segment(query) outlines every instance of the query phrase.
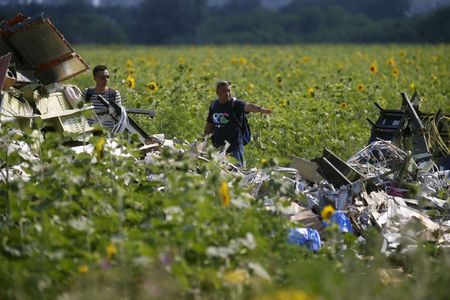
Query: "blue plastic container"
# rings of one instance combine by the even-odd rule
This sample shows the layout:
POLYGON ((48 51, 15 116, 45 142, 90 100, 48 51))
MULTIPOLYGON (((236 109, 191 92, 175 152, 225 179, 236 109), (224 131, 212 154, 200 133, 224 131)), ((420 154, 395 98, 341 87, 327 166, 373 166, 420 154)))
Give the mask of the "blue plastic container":
POLYGON ((309 228, 290 228, 288 234, 288 239, 289 243, 300 245, 305 247, 315 252, 320 250, 321 246, 321 241, 320 236, 317 230, 309 228))
POLYGON ((353 231, 351 223, 349 218, 344 212, 340 211, 336 211, 332 216, 330 219, 330 224, 337 224, 340 231, 343 232, 353 233, 353 231))

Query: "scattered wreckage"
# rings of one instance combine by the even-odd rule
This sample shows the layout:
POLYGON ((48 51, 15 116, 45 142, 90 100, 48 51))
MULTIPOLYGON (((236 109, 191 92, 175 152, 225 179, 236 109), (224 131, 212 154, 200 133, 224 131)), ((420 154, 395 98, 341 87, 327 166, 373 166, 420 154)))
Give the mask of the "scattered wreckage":
MULTIPOLYGON (((97 117, 93 110, 93 106, 83 103, 80 98, 81 92, 77 86, 71 85, 61 85, 62 82, 89 70, 89 66, 75 51, 51 22, 41 14, 31 18, 18 13, 14 18, 0 23, 0 123, 13 122, 22 130, 35 128, 37 124, 42 124, 39 129, 40 133, 52 131, 73 135, 75 141, 77 135, 96 134, 96 129, 88 122, 87 115, 95 121, 97 117)), ((114 102, 109 103, 103 99, 99 99, 104 101, 106 113, 112 112, 111 116, 120 123, 121 132, 135 133, 143 144, 150 136, 128 115, 132 113, 143 114, 153 117, 155 111, 120 107, 114 102)))
MULTIPOLYGON (((378 121, 367 120, 372 126, 371 135, 367 146, 346 161, 325 148, 322 156, 312 161, 293 156, 290 168, 274 168, 272 172, 286 174, 285 178, 294 188, 299 198, 280 210, 297 226, 288 233, 288 241, 303 245, 314 251, 320 250, 320 238, 327 224, 321 221, 321 210, 331 205, 336 211, 329 222, 336 223, 341 232, 349 232, 360 235, 370 227, 378 227, 384 239, 383 253, 413 249, 420 240, 434 242, 440 247, 450 247, 450 213, 449 202, 450 168, 449 117, 440 110, 435 114, 424 114, 419 109, 420 99, 416 93, 411 100, 402 92, 403 106, 397 110, 383 109, 377 105, 380 111, 378 121)), ((36 134, 54 131, 73 135, 76 141, 76 135, 95 134, 96 130, 88 122, 85 113, 95 116, 92 106, 80 102, 80 91, 76 86, 64 85, 59 83, 88 70, 89 66, 73 49, 49 20, 41 15, 31 18, 20 15, 0 24, 0 123, 13 122, 22 130, 35 128, 36 124, 43 124, 36 134)), ((105 101, 105 107, 111 107, 117 121, 125 119, 122 125, 124 131, 137 134, 143 145, 140 150, 145 157, 143 162, 151 165, 161 148, 168 147, 183 152, 177 148, 176 141, 165 139, 163 135, 150 136, 127 114, 138 113, 154 116, 154 111, 127 109, 105 101)), ((242 171, 226 162, 224 170, 232 170, 244 178, 243 183, 253 187, 252 196, 259 197, 264 193, 263 183, 271 179, 271 173, 264 170, 242 171)), ((203 160, 208 160, 203 151, 206 144, 206 138, 201 144, 194 143, 184 154, 203 160)), ((19 148, 28 160, 39 159, 28 145, 18 141, 10 145, 8 149, 19 148)), ((121 155, 121 146, 113 141, 108 141, 109 147, 121 155)), ((265 199, 267 210, 278 210, 275 201, 265 199)), ((78 146, 71 148, 77 152, 94 151, 93 147, 78 146)), ((162 174, 150 174, 147 179, 151 181, 161 181, 162 174)), ((225 162, 225 152, 217 156, 225 162)))
MULTIPOLYGON (((288 233, 288 241, 318 251, 321 246, 321 236, 327 237, 325 227, 335 224, 339 231, 364 236, 364 232, 371 227, 379 229, 384 239, 382 252, 388 254, 411 250, 423 241, 434 243, 439 247, 450 248, 450 138, 450 117, 439 110, 436 114, 422 113, 419 109, 420 99, 416 92, 410 100, 406 94, 402 92, 403 106, 398 110, 385 110, 375 104, 381 110, 377 122, 368 121, 373 126, 368 145, 346 161, 343 160, 328 149, 324 149, 322 156, 310 161, 292 155, 290 167, 280 167, 259 170, 255 169, 247 171, 241 170, 226 162, 225 149, 214 159, 225 162, 224 171, 231 171, 241 177, 244 185, 252 188, 251 196, 263 199, 267 210, 280 212, 288 217, 293 224, 288 233), (298 197, 289 200, 289 206, 275 199, 265 197, 265 183, 280 175, 295 191, 298 197), (334 212, 326 223, 322 218, 323 209, 331 206, 334 212)), ((207 142, 206 138, 201 144, 194 143, 187 153, 204 160, 210 159, 203 150, 207 142)), ((147 164, 153 164, 155 152, 149 151, 144 159, 147 164)), ((147 179, 153 181, 161 181, 161 174, 152 174, 147 179)), ((159 151, 162 143, 148 147, 159 151)))
POLYGON ((405 93, 401 93, 403 104, 400 110, 386 110, 376 105, 381 110, 377 122, 368 121, 373 126, 368 145, 345 162, 329 150, 325 148, 322 156, 311 161, 293 156, 291 168, 278 170, 291 173, 291 177, 285 177, 293 183, 298 194, 302 195, 307 202, 293 203, 286 213, 294 223, 301 224, 303 228, 297 228, 289 233, 289 240, 293 243, 304 245, 315 252, 320 246, 320 238, 311 229, 322 233, 325 226, 335 223, 341 232, 352 232, 360 236, 368 227, 376 227, 381 231, 384 241, 382 252, 389 254, 398 251, 407 251, 415 248, 419 241, 435 243, 439 247, 450 248, 450 141, 449 137, 450 125, 450 117, 439 110, 435 115, 422 113, 419 109, 420 98, 416 92, 411 101, 405 93), (320 220, 321 212, 328 204, 334 208, 336 217, 325 223, 320 220))

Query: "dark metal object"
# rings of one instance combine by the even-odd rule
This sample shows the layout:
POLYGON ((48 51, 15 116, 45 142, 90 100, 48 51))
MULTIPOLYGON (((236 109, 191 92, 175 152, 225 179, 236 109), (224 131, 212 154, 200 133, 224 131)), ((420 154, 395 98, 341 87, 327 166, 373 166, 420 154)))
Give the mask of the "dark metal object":
POLYGON ((136 114, 141 114, 149 116, 149 117, 154 118, 155 115, 155 111, 153 110, 142 109, 134 108, 125 108, 127 113, 136 114))
MULTIPOLYGON (((142 109, 132 108, 125 108, 126 112, 129 114, 140 114, 148 116, 153 119, 155 115, 155 111, 153 110, 142 109)), ((96 112, 97 115, 102 115, 109 114, 109 109, 104 109, 96 112)))
POLYGON ((316 159, 316 163, 318 164, 319 168, 319 172, 328 182, 332 183, 334 187, 338 188, 343 185, 347 185, 360 179, 362 176, 360 173, 346 163, 332 152, 325 148, 323 151, 323 157, 316 159))
POLYGON ((402 132, 405 126, 407 116, 403 110, 387 110, 382 108, 376 103, 374 103, 376 107, 380 110, 379 118, 375 123, 368 119, 367 119, 372 126, 371 135, 369 140, 369 144, 379 139, 390 141, 396 144, 399 143, 402 136, 402 132))
POLYGON ((403 104, 407 113, 409 117, 410 123, 413 147, 412 148, 412 155, 415 161, 418 162, 431 160, 432 156, 430 152, 428 144, 425 135, 426 130, 416 110, 406 94, 407 93, 402 92, 403 104))
MULTIPOLYGON (((135 133, 138 135, 139 139, 142 143, 145 143, 150 137, 130 116, 126 116, 128 117, 128 125, 126 128, 127 131, 131 133, 135 133)), ((106 107, 112 106, 115 111, 119 116, 121 112, 121 110, 120 106, 115 102, 113 101, 108 101, 100 95, 99 94, 97 100, 101 101, 106 107)), ((117 122, 119 120, 114 116, 110 114, 117 122)))
POLYGON ((317 163, 319 167, 319 173, 329 182, 335 187, 338 188, 343 185, 348 185, 352 183, 345 177, 345 175, 340 172, 338 168, 337 168, 330 162, 325 158, 320 158, 317 162, 317 163))
MULTIPOLYGON (((390 141, 395 145, 405 150, 410 150, 413 158, 415 162, 419 163, 431 160, 432 156, 426 135, 427 131, 422 120, 426 119, 427 115, 419 111, 420 100, 416 92, 411 101, 406 94, 402 91, 402 108, 399 110, 386 110, 375 104, 380 111, 379 118, 375 123, 368 119, 369 123, 372 125, 371 136, 369 140, 369 144, 379 139, 390 141)), ((448 134, 445 130, 443 124, 436 123, 437 130, 444 139, 448 138, 448 134)), ((436 115, 435 122, 441 118, 438 111, 436 115)))

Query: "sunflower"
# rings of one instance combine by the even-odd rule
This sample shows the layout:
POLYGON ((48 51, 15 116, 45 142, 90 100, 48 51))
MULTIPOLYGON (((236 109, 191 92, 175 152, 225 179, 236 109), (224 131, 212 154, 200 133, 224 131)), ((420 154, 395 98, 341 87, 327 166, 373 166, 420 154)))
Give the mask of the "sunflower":
POLYGON ((284 80, 283 79, 281 75, 282 74, 277 74, 276 77, 277 82, 280 83, 284 80))
POLYGON ((309 97, 314 97, 315 95, 315 90, 313 88, 309 88, 307 92, 309 97))
POLYGON ((308 63, 306 62, 310 61, 310 57, 306 56, 303 56, 301 62, 304 63, 308 63))
POLYGON ((340 108, 346 110, 344 109, 348 109, 349 105, 345 102, 343 102, 340 104, 340 108))
POLYGON ((132 68, 133 66, 133 61, 130 59, 128 59, 127 62, 127 68, 132 68))
POLYGON ((225 181, 223 181, 220 186, 219 191, 220 196, 221 196, 223 206, 228 207, 230 203, 231 199, 227 182, 225 181))
POLYGON ((87 265, 82 265, 78 267, 78 272, 82 273, 85 274, 83 273, 88 273, 89 269, 87 265))
POLYGON ((240 57, 239 62, 239 64, 244 65, 248 64, 247 63, 247 59, 243 57, 240 57))
POLYGON ((405 51, 400 51, 399 55, 402 57, 404 57, 406 55, 405 51))
POLYGON ((100 161, 104 156, 104 149, 106 142, 105 138, 104 137, 100 137, 100 138, 96 144, 95 147, 97 160, 100 161))
POLYGON ((157 83, 152 81, 153 82, 151 82, 147 84, 147 88, 149 91, 154 93, 158 91, 159 88, 158 87, 157 83))
POLYGON ((357 85, 357 90, 361 92, 364 91, 365 87, 364 84, 360 83, 357 85))
POLYGON ((134 89, 135 87, 135 79, 133 78, 134 77, 128 76, 126 80, 126 86, 131 89, 134 89))
POLYGON ((262 297, 261 300, 282 300, 286 299, 305 300, 316 300, 317 298, 313 295, 307 293, 301 290, 287 289, 289 290, 282 290, 278 291, 273 294, 265 296, 262 297))
POLYGON ((328 222, 332 216, 334 214, 335 210, 332 205, 328 205, 324 207, 321 212, 321 216, 324 221, 328 222))
POLYGON ((393 57, 392 57, 387 60, 387 64, 391 66, 395 66, 395 61, 393 57))
POLYGON ((117 254, 117 250, 114 244, 110 243, 106 248, 107 256, 111 259, 117 254))
POLYGON ((395 77, 398 77, 400 73, 399 69, 398 68, 394 68, 392 71, 392 75, 395 77))
POLYGON ((234 57, 231 59, 231 64, 236 65, 238 63, 238 59, 234 57))
POLYGON ((370 66, 370 72, 374 74, 376 74, 378 72, 378 68, 376 64, 377 63, 372 63, 370 66))

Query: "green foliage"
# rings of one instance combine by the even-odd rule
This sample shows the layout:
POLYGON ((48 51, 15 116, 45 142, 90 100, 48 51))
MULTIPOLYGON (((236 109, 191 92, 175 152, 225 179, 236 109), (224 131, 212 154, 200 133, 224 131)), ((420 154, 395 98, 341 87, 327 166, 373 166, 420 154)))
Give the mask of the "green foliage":
MULTIPOLYGON (((257 199, 247 194, 254 187, 243 185, 241 176, 224 172, 216 161, 198 161, 167 149, 150 165, 144 164, 135 150, 136 146, 125 141, 124 156, 114 156, 108 147, 89 153, 77 154, 61 144, 61 135, 48 133, 39 151, 40 160, 27 161, 16 151, 7 151, 10 142, 18 139, 32 145, 34 140, 31 131, 20 135, 4 124, 1 128, 0 163, 2 171, 20 163, 23 173, 18 176, 0 174, 0 299, 52 298, 91 299, 115 299, 208 298, 219 299, 304 297, 330 299, 401 299, 422 298, 445 299, 450 266, 448 252, 433 245, 421 245, 418 251, 409 255, 399 253, 389 259, 380 254, 381 242, 379 232, 373 229, 365 232, 363 242, 330 228, 324 236, 323 249, 316 254, 287 243, 287 229, 292 226, 280 211, 268 211, 263 204, 269 200, 281 206, 298 199, 289 183, 273 173, 271 168, 278 160, 284 163, 290 153, 309 158, 319 155, 324 145, 345 158, 366 144, 370 129, 364 118, 376 118, 375 101, 388 108, 397 108, 400 104, 400 90, 411 92, 413 83, 423 97, 422 110, 434 112, 438 106, 449 111, 447 95, 448 46, 373 46, 369 47, 328 45, 324 46, 260 47, 168 47, 104 48, 84 47, 76 50, 92 65, 106 63, 111 71, 110 85, 120 89, 125 105, 157 109, 156 119, 137 118, 150 134, 165 133, 167 137, 191 141, 201 136, 209 103, 215 98, 214 83, 221 78, 233 81, 233 93, 240 98, 275 109, 272 118, 253 114, 250 119, 255 139, 246 148, 246 158, 250 166, 264 166, 263 172, 272 176, 257 199), (225 205, 219 189, 224 181, 228 185, 231 204, 225 205), (135 89, 126 88, 127 76, 136 79, 135 89), (377 61, 378 73, 371 73, 369 65, 377 61), (158 90, 148 90, 148 82, 157 83, 158 90), (400 74, 392 75, 395 67, 400 74)), ((82 87, 92 84, 91 74, 86 74, 71 81, 82 87)), ((94 147, 100 144, 101 136, 85 141, 94 147)))
MULTIPOLYGON (((93 47, 83 47, 76 49, 91 65, 107 64, 111 72, 110 85, 119 89, 126 106, 156 109, 156 116, 153 120, 140 116, 135 117, 151 134, 163 133, 168 137, 191 141, 201 138, 209 105, 216 97, 214 87, 216 81, 226 79, 233 83, 232 92, 237 98, 275 109, 273 118, 250 113, 249 119, 254 139, 245 149, 248 165, 254 166, 263 158, 269 159, 275 157, 286 159, 292 154, 310 159, 320 155, 324 146, 344 158, 348 158, 367 143, 370 133, 370 126, 366 119, 376 120, 378 111, 372 102, 378 102, 382 107, 395 109, 401 106, 401 90, 411 96, 416 88, 423 100, 421 107, 422 111, 450 110, 446 92, 446 76, 449 63, 446 46, 401 46, 395 45, 362 47, 358 46, 326 45, 321 46, 261 47, 254 46, 232 47, 112 47, 101 51, 93 47), (135 79, 137 86, 133 89, 127 88, 125 83, 128 75, 135 79), (158 86, 158 91, 149 91, 147 84, 154 81, 158 86), (371 73, 370 66, 376 62, 378 73, 371 73), (313 98, 307 93, 310 88, 314 90, 313 98)), ((73 82, 82 88, 92 85, 91 74, 77 77, 73 82)))

